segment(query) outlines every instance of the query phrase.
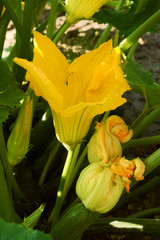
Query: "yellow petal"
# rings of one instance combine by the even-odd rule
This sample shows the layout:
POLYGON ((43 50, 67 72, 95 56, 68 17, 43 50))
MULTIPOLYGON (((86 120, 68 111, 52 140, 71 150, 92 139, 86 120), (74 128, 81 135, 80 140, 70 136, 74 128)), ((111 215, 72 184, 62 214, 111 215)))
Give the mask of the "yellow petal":
POLYGON ((113 99, 117 98, 121 99, 121 97, 125 91, 130 90, 130 88, 125 78, 124 79, 124 74, 120 66, 120 49, 116 48, 118 49, 113 49, 112 53, 103 61, 101 63, 94 71, 93 69, 93 74, 90 86, 87 91, 86 98, 86 102, 91 102, 104 99, 107 96, 113 99))
POLYGON ((29 72, 30 76, 32 82, 31 87, 35 92, 35 93, 37 96, 41 96, 48 101, 49 105, 56 111, 58 112, 62 109, 63 105, 63 99, 61 94, 50 80, 41 69, 34 65, 35 64, 24 59, 15 58, 14 61, 16 63, 25 69, 29 72))
POLYGON ((143 180, 144 178, 143 174, 144 174, 145 169, 145 165, 144 164, 139 158, 140 157, 137 158, 133 160, 132 160, 135 165, 136 169, 135 167, 134 176, 134 178, 138 181, 139 180, 143 180))
POLYGON ((107 105, 111 103, 110 109, 105 110, 107 111, 113 109, 114 109, 122 104, 127 100, 121 97, 124 92, 130 88, 126 80, 125 80, 123 72, 120 66, 120 49, 118 48, 112 50, 112 41, 108 41, 107 43, 102 44, 99 48, 81 56, 73 61, 69 68, 70 74, 68 81, 68 94, 67 105, 75 105, 80 102, 84 102, 89 104, 95 102, 100 104, 107 105), (74 95, 72 94, 74 91, 74 95))
POLYGON ((52 41, 50 39, 43 35, 38 32, 34 32, 34 57, 33 62, 37 67, 41 69, 41 70, 56 87, 62 94, 65 93, 66 89, 66 83, 68 78, 69 72, 69 65, 65 57, 52 41))
POLYGON ((73 23, 77 20, 83 18, 89 18, 102 6, 110 0, 66 0, 65 3, 66 3, 67 17, 67 22, 72 23, 73 23))
POLYGON ((82 55, 76 59, 70 64, 69 71, 70 73, 68 81, 68 96, 69 94, 68 102, 72 105, 82 101, 85 101, 86 97, 86 92, 89 86, 92 79, 92 76, 95 68, 101 64, 110 54, 112 50, 112 41, 108 41, 107 43, 102 44, 99 48, 82 55), (72 94, 74 91, 74 95, 72 94))

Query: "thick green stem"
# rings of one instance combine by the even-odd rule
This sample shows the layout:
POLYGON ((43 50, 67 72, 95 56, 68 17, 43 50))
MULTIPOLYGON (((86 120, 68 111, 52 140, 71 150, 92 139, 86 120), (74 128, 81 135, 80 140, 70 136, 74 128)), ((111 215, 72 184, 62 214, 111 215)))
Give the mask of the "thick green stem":
MULTIPOLYGON (((106 28, 103 32, 101 36, 97 42, 94 48, 94 49, 98 48, 100 44, 101 44, 107 40, 112 27, 112 25, 108 24, 106 28)), ((120 9, 124 2, 124 0, 120 0, 117 5, 116 7, 116 11, 120 10, 120 9)))
POLYGON ((0 180, 1 184, 0 193, 1 196, 0 201, 0 216, 6 220, 7 221, 13 221, 18 222, 19 220, 19 219, 15 212, 13 204, 12 195, 12 185, 14 184, 12 180, 13 180, 13 166, 11 166, 8 162, 7 156, 7 152, 4 138, 3 131, 2 127, 0 127, 0 154, 2 161, 2 163, 0 159, 0 180))
POLYGON ((144 163, 146 167, 145 173, 144 174, 145 176, 149 174, 150 173, 160 165, 160 148, 158 149, 148 157, 144 160, 144 163))
POLYGON ((45 179, 46 175, 51 163, 52 163, 52 159, 53 160, 61 145, 60 141, 59 143, 58 141, 54 148, 51 152, 47 161, 46 162, 41 175, 39 181, 39 183, 40 187, 43 183, 45 179))
MULTIPOLYGON (((160 177, 158 176, 155 177, 148 182, 143 184, 143 185, 130 192, 129 194, 127 193, 123 195, 122 196, 120 200, 116 206, 110 211, 114 210, 113 211, 117 209, 119 209, 123 206, 127 204, 128 202, 134 198, 139 197, 137 196, 142 196, 146 193, 151 189, 152 189, 159 184, 160 180, 160 177)), ((131 187, 132 189, 132 184, 131 187)))
POLYGON ((16 14, 14 7, 12 3, 12 1, 6 0, 0 0, 6 8, 7 12, 8 12, 9 16, 13 22, 16 29, 19 35, 21 35, 22 31, 21 25, 19 20, 16 14))
POLYGON ((74 175, 73 173, 75 166, 79 153, 81 145, 82 144, 78 144, 75 149, 73 155, 72 160, 68 174, 66 178, 64 189, 62 197, 62 204, 63 202, 63 201, 65 198, 71 186, 74 179, 74 175))
POLYGON ((136 218, 147 217, 152 215, 153 216, 155 214, 160 214, 160 208, 159 207, 157 208, 152 208, 141 211, 136 213, 129 216, 128 218, 136 218))
MULTIPOLYGON (((135 121, 131 124, 130 128, 133 129, 133 133, 134 132, 138 124, 140 124, 141 121, 145 118, 149 111, 148 105, 146 104, 142 112, 135 121)), ((136 136, 134 135, 133 135, 134 137, 136 136)))
POLYGON ((130 50, 127 56, 128 58, 132 58, 132 56, 133 56, 138 44, 138 41, 134 43, 130 49, 130 50))
POLYGON ((57 195, 55 206, 52 212, 48 221, 50 222, 53 218, 52 224, 52 227, 56 224, 59 218, 59 215, 61 210, 62 202, 62 198, 65 184, 68 173, 70 169, 71 163, 72 162, 73 150, 69 150, 68 153, 67 157, 63 170, 61 177, 61 178, 58 190, 57 195))
POLYGON ((140 122, 139 123, 134 130, 134 137, 137 137, 138 136, 146 130, 154 121, 160 117, 160 107, 155 108, 151 113, 150 113, 140 122))
POLYGON ((132 46, 143 34, 153 26, 160 21, 160 10, 159 10, 155 13, 147 20, 142 24, 132 33, 125 39, 120 43, 120 47, 122 50, 124 52, 132 46))
POLYGON ((95 50, 97 48, 103 43, 107 40, 112 27, 112 25, 108 24, 106 28, 103 32, 101 36, 98 40, 94 48, 95 50))
POLYGON ((47 33, 47 38, 48 36, 51 40, 53 35, 53 34, 55 30, 56 20, 56 16, 57 16, 56 12, 58 1, 59 0, 52 0, 50 13, 49 16, 48 26, 47 33))
MULTIPOLYGON (((23 16, 22 30, 23 29, 21 36, 21 40, 20 53, 19 57, 24 58, 28 60, 30 60, 32 59, 31 52, 31 48, 30 41, 32 26, 33 17, 33 13, 34 1, 32 0, 26 0, 25 2, 25 6, 23 16)), ((16 72, 16 77, 17 81, 22 82, 23 78, 24 78, 25 74, 26 71, 22 68, 18 66, 16 66, 17 71, 16 72)))
POLYGON ((86 146, 81 155, 77 162, 72 175, 72 179, 74 179, 76 176, 80 167, 82 164, 86 156, 88 147, 86 146))
MULTIPOLYGON (((88 228, 85 234, 91 237, 92 238, 96 234, 111 235, 130 235, 132 239, 137 239, 132 236, 150 236, 159 237, 160 235, 160 223, 159 219, 147 219, 127 218, 100 218, 95 221, 95 223, 88 228)), ((152 238, 155 239, 157 238, 152 238)))
POLYGON ((156 136, 148 137, 137 139, 133 139, 126 143, 122 145, 123 150, 127 148, 131 148, 139 146, 148 145, 155 144, 159 144, 160 142, 160 135, 156 136))
POLYGON ((65 31, 69 28, 70 24, 66 22, 65 22, 57 32, 54 37, 53 40, 54 43, 56 44, 59 40, 65 31))

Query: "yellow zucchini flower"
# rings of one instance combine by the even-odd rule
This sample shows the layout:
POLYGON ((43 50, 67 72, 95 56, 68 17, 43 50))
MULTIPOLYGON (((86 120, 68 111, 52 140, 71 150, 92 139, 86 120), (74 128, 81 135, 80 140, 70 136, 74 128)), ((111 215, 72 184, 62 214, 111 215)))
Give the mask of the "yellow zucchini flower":
POLYGON ((35 31, 34 36, 34 58, 32 62, 22 59, 15 58, 14 61, 29 72, 26 77, 30 82, 30 86, 35 92, 36 96, 42 96, 49 104, 51 108, 53 116, 53 120, 57 137, 66 147, 68 149, 74 149, 77 143, 81 142, 87 133, 93 118, 97 115, 114 109, 126 102, 126 98, 121 98, 124 92, 130 89, 128 84, 124 77, 123 71, 120 66, 121 62, 121 53, 119 48, 112 49, 112 41, 109 41, 103 44, 98 48, 77 58, 70 65, 65 57, 50 39, 35 31))
POLYGON ((66 18, 67 22, 71 24, 76 22, 82 19, 87 19, 91 17, 95 12, 109 1, 110 0, 66 0, 65 2, 67 14, 66 13, 66 18))

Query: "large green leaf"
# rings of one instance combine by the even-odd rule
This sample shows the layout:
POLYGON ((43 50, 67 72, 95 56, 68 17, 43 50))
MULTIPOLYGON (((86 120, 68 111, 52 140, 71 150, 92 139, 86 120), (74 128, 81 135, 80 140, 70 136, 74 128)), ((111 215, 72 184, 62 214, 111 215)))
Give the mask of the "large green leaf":
POLYGON ((23 91, 21 91, 18 87, 17 83, 14 78, 14 76, 10 70, 6 62, 2 61, 0 63, 0 117, 0 124, 5 121, 8 117, 11 109, 19 104, 20 100, 24 95, 23 91))
POLYGON ((141 65, 130 59, 127 59, 127 63, 123 68, 124 74, 125 72, 125 77, 127 80, 133 91, 143 94, 145 98, 147 103, 148 103, 148 107, 153 108, 157 106, 160 106, 160 85, 154 82, 152 78, 151 79, 151 74, 142 70, 141 65))
POLYGON ((150 17, 157 11, 160 9, 160 1, 154 0, 149 0, 143 12, 141 12, 137 14, 135 13, 138 5, 139 0, 135 0, 134 3, 129 11, 121 10, 122 11, 108 10, 103 10, 96 13, 93 17, 94 19, 100 23, 108 23, 114 26, 119 30, 120 30, 120 33, 125 35, 125 38, 135 30, 150 17))
POLYGON ((8 223, 1 219, 0 220, 0 240, 52 240, 51 236, 49 234, 45 234, 42 232, 30 229, 28 229, 20 225, 13 223, 8 223))

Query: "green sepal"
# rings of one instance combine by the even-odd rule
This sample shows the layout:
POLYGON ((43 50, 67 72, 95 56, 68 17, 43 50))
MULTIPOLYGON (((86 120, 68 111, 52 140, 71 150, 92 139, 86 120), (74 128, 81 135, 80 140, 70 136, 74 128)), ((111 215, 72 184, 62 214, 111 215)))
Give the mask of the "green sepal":
POLYGON ((35 210, 32 214, 25 218, 24 217, 24 221, 23 221, 22 225, 27 228, 34 228, 37 223, 39 220, 44 209, 45 205, 46 204, 41 204, 40 207, 35 210))

